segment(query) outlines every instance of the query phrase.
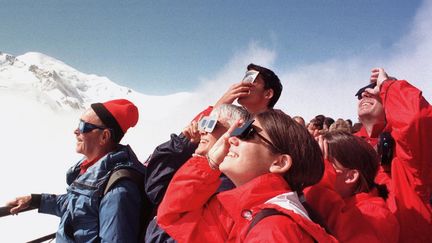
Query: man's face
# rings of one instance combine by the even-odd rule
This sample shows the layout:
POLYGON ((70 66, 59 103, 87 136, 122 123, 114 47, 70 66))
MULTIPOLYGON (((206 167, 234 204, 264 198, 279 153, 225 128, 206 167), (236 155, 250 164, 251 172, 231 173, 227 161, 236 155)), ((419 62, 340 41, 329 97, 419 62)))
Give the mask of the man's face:
MULTIPOLYGON (((99 129, 94 129, 89 132, 85 133, 81 133, 77 128, 74 132, 76 136, 77 141, 76 146, 76 152, 82 154, 88 158, 93 158, 96 152, 98 147, 101 146, 100 143, 102 135, 103 130, 99 129)), ((104 126, 96 114, 92 109, 88 109, 81 117, 80 119, 85 122, 102 127, 104 126)))
POLYGON ((362 94, 362 98, 363 99, 359 100, 358 107, 358 115, 360 119, 360 120, 365 119, 373 119, 377 121, 378 122, 384 122, 385 120, 385 114, 381 99, 378 95, 374 95, 370 93, 365 92, 362 94))
POLYGON ((252 82, 253 85, 250 90, 250 94, 244 97, 242 97, 238 99, 238 103, 245 107, 248 110, 255 110, 259 107, 263 107, 262 106, 266 107, 269 101, 270 100, 265 97, 266 92, 265 87, 264 89, 265 83, 263 79, 262 79, 260 75, 258 75, 253 83, 252 82))

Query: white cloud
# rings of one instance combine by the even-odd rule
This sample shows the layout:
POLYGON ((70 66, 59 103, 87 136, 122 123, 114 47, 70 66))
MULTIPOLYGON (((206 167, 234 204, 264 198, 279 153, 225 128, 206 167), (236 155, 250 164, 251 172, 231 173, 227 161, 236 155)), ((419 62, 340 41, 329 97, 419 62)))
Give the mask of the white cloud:
MULTIPOLYGON (((274 69, 274 64, 277 60, 278 53, 274 50, 262 46, 256 42, 252 42, 246 49, 239 52, 214 76, 202 80, 203 84, 196 93, 196 99, 211 105, 227 90, 229 86, 241 79, 247 65, 252 62, 269 68, 275 71, 282 81, 284 88, 282 95, 276 107, 291 115, 300 115, 309 120, 319 113, 336 118, 349 118, 356 122, 357 118, 355 91, 369 82, 370 69, 378 66, 383 68, 391 75, 401 79, 405 79, 423 91, 424 96, 430 101, 432 97, 432 86, 430 82, 432 78, 431 62, 432 58, 432 19, 429 15, 432 11, 432 1, 424 1, 411 25, 410 32, 405 36, 401 36, 399 41, 389 49, 388 54, 381 50, 377 53, 370 53, 366 52, 361 55, 339 59, 332 59, 322 62, 299 66, 294 70, 281 70, 274 69)), ((383 33, 392 30, 383 29, 383 33)))

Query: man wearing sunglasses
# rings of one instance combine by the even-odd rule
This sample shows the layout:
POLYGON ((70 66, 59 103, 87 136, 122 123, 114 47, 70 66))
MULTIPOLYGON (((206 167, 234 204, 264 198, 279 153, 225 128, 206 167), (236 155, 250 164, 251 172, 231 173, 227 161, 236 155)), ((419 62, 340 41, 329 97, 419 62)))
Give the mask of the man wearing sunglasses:
POLYGON ((389 77, 382 68, 376 68, 372 70, 371 83, 357 92, 359 100, 358 107, 358 115, 363 127, 356 135, 364 138, 382 154, 381 169, 376 178, 376 183, 386 185, 389 191, 387 202, 390 209, 398 218, 400 226, 400 242, 432 242, 432 208, 430 202, 432 194, 432 151, 431 147, 432 123, 432 108, 422 95, 421 91, 404 80, 398 80, 389 77))
POLYGON ((124 98, 101 103, 95 103, 82 115, 74 132, 76 139, 76 152, 85 156, 68 171, 66 179, 68 184, 67 193, 62 195, 44 194, 33 194, 29 196, 19 197, 7 204, 13 207, 10 213, 17 213, 26 208, 31 207, 37 207, 40 213, 52 214, 60 217, 60 223, 56 236, 56 242, 135 242, 139 241, 141 215, 145 201, 139 186, 143 186, 145 168, 139 161, 130 147, 118 144, 129 128, 135 126, 138 121, 138 108, 132 103, 124 98), (128 179, 118 180, 112 185, 108 181, 112 174, 121 170, 124 169, 133 175, 128 179))

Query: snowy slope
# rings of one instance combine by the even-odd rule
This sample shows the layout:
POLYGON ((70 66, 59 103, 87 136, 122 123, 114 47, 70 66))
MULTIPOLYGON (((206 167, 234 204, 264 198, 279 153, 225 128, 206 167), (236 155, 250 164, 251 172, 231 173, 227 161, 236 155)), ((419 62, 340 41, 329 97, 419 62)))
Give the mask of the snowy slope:
POLYGON ((95 100, 106 100, 117 97, 127 97, 133 95, 134 91, 125 87, 120 86, 114 83, 107 78, 82 73, 62 62, 53 58, 40 53, 30 52, 23 55, 15 57, 5 53, 0 53, 0 86, 1 90, 16 91, 34 96, 40 102, 48 105, 53 109, 67 110, 74 109, 82 109, 95 100))

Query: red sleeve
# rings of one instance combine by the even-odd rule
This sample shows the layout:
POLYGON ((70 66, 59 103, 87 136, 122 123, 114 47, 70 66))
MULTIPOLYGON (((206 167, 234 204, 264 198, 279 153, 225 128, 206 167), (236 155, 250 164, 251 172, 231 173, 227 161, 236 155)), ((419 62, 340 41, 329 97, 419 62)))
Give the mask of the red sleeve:
MULTIPOLYGON (((305 194, 307 202, 318 212, 337 239, 343 242, 366 242, 370 243, 375 242, 381 242, 382 236, 384 234, 388 234, 389 232, 383 232, 382 227, 374 221, 381 220, 382 216, 378 215, 376 217, 366 216, 360 209, 353 205, 351 206, 347 206, 344 200, 333 190, 317 185, 311 187, 305 194)), ((390 232, 390 234, 397 234, 398 230, 397 221, 394 230, 397 232, 390 232)), ((387 216, 392 217, 389 210, 387 216)))
POLYGON ((158 209, 157 216, 158 224, 166 231, 175 238, 176 232, 180 232, 186 236, 192 234, 197 224, 199 218, 206 209, 205 205, 216 191, 220 183, 219 177, 221 172, 210 168, 206 159, 202 157, 191 157, 177 172, 170 183, 164 198, 161 203, 158 209))
POLYGON ((381 89, 380 95, 383 101, 384 108, 388 125, 391 127, 391 134, 396 143, 396 152, 395 156, 398 157, 398 162, 403 164, 405 171, 416 177, 413 182, 412 186, 416 187, 426 183, 430 186, 432 185, 432 170, 429 169, 432 164, 432 151, 430 146, 430 142, 432 133, 432 108, 422 95, 422 92, 415 87, 411 85, 406 81, 385 81, 381 89))
POLYGON ((380 95, 383 101, 387 122, 391 129, 391 133, 396 143, 394 155, 391 167, 391 172, 392 188, 397 206, 397 216, 401 225, 401 239, 420 239, 412 237, 429 236, 428 240, 432 240, 432 210, 429 202, 431 197, 432 187, 432 151, 431 147, 432 121, 432 108, 422 95, 422 92, 410 84, 406 81, 386 81, 381 88, 380 95))

